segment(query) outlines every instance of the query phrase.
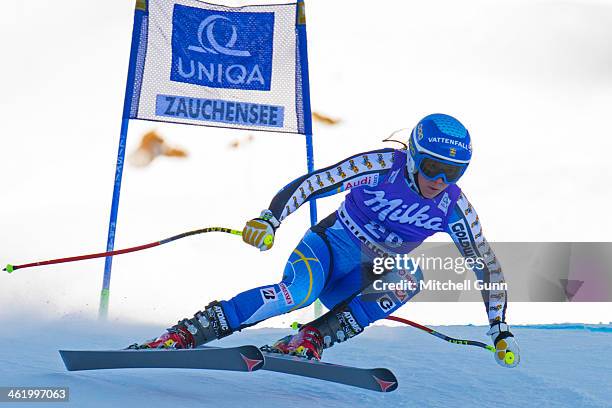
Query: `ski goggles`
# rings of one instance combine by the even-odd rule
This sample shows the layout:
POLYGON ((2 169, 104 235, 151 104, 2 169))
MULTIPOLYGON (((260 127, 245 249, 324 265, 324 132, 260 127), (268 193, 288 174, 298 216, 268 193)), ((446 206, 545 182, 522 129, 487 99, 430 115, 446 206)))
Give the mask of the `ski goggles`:
POLYGON ((446 184, 456 183, 466 170, 468 164, 449 163, 451 162, 443 161, 427 156, 423 156, 418 165, 418 168, 423 176, 432 181, 442 178, 446 184))

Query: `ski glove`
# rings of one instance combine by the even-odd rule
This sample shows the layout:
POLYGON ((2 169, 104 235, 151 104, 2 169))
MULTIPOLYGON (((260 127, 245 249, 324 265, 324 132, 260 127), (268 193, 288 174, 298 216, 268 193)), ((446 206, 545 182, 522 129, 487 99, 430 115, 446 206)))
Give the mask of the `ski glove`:
POLYGON ((263 210, 259 218, 255 218, 247 222, 243 230, 242 235, 243 241, 263 251, 268 250, 273 247, 275 231, 280 225, 280 223, 269 210, 263 210))
POLYGON ((509 330, 509 326, 503 322, 502 322, 492 324, 490 329, 486 334, 491 336, 491 337, 496 349, 494 355, 495 361, 503 367, 510 368, 516 367, 520 361, 520 352, 518 344, 513 335, 509 330))

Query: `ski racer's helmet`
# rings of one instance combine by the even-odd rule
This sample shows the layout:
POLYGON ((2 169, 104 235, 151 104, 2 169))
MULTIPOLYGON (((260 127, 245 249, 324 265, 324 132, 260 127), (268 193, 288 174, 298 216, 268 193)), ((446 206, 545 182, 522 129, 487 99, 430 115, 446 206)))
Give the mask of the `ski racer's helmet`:
POLYGON ((410 135, 408 148, 409 152, 408 169, 412 174, 418 171, 426 178, 430 180, 443 179, 446 184, 456 183, 468 167, 472 153, 472 147, 469 132, 459 121, 450 115, 442 114, 431 114, 420 120, 410 135))

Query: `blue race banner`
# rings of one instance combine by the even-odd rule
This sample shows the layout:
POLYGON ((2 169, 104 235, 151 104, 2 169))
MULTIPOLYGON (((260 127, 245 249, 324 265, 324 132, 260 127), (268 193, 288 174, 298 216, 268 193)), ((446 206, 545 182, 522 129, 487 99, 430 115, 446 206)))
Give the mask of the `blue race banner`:
POLYGON ((133 53, 130 68, 132 74, 128 80, 129 118, 212 126, 309 134, 307 117, 311 111, 305 102, 303 72, 308 69, 300 51, 300 42, 305 43, 305 30, 297 28, 306 22, 299 15, 297 4, 243 6, 235 8, 205 3, 195 0, 138 0, 133 38, 133 53))

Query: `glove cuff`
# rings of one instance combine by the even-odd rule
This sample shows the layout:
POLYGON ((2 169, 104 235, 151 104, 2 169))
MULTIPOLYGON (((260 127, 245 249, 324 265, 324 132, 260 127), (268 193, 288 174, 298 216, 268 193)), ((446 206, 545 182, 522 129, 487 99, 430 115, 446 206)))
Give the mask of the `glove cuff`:
POLYGON ((264 209, 261 213, 259 218, 263 220, 268 222, 274 229, 275 231, 280 225, 280 223, 269 209, 264 209))

